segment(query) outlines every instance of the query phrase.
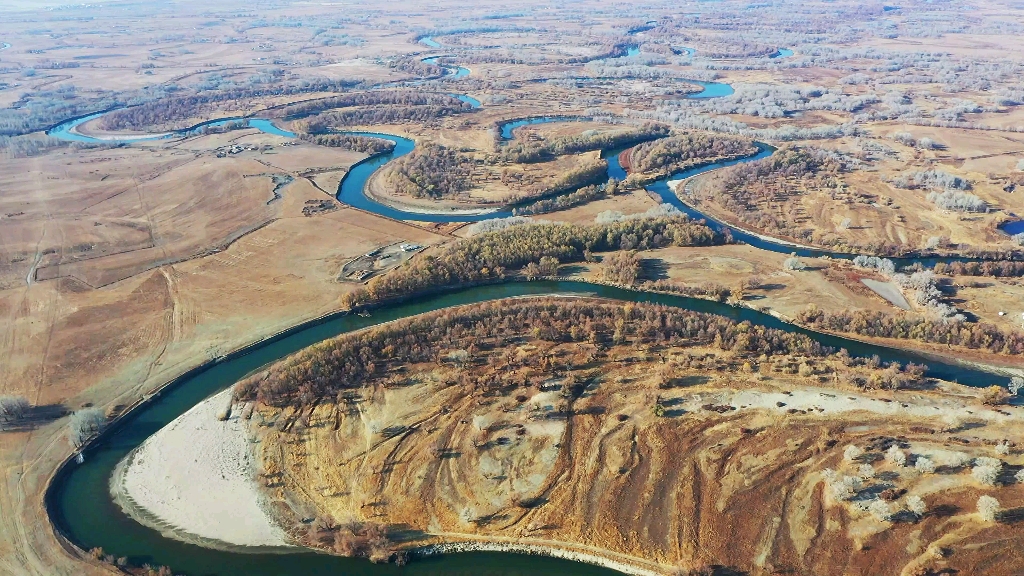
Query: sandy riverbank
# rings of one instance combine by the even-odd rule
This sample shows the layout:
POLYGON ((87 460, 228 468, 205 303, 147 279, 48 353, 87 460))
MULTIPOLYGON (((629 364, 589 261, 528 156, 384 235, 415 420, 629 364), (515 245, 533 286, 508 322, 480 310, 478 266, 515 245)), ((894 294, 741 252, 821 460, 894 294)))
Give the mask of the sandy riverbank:
POLYGON ((127 514, 144 525, 160 530, 167 536, 188 542, 215 547, 223 545, 273 547, 288 546, 287 536, 266 510, 257 482, 257 457, 247 421, 239 417, 238 409, 225 421, 218 420, 217 414, 227 406, 231 393, 230 388, 200 403, 149 438, 119 464, 111 480, 111 490, 115 500, 127 514))

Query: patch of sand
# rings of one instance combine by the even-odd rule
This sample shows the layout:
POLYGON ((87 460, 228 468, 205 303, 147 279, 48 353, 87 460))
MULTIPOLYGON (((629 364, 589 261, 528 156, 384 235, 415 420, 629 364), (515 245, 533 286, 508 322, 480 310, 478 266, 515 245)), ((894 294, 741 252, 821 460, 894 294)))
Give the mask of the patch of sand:
POLYGON ((239 546, 286 546, 286 535, 264 508, 256 479, 256 456, 246 420, 240 419, 238 410, 224 422, 217 419, 218 412, 227 406, 231 393, 230 388, 200 403, 149 438, 121 462, 111 481, 111 489, 115 499, 129 515, 141 523, 163 531, 165 535, 189 542, 218 542, 239 546))
POLYGON ((911 310, 911 307, 902 293, 896 285, 890 282, 884 282, 863 277, 860 281, 877 294, 895 306, 904 310, 911 310))

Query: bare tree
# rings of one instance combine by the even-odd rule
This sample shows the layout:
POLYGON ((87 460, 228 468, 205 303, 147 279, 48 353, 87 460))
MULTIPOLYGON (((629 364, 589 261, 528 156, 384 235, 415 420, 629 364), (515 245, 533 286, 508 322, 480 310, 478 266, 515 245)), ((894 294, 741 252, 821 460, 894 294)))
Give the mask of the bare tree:
POLYGON ((26 398, 22 396, 5 395, 0 397, 0 422, 9 423, 14 423, 21 419, 28 411, 31 406, 30 402, 26 398))

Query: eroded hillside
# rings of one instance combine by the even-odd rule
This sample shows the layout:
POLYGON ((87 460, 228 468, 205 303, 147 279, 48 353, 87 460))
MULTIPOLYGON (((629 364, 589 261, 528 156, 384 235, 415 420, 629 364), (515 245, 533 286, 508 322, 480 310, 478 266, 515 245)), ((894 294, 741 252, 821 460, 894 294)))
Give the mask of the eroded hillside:
POLYGON ((238 397, 262 400, 251 416, 263 442, 264 482, 294 534, 314 546, 386 560, 395 551, 437 542, 477 541, 535 545, 601 556, 655 574, 714 565, 753 574, 1005 574, 1020 564, 1016 525, 1024 498, 1016 477, 1021 458, 1011 442, 1022 427, 1019 410, 984 405, 981 391, 925 378, 920 366, 887 366, 821 348, 805 337, 667 307, 560 298, 501 301, 430 314, 322 343, 242 382, 238 397), (994 497, 1001 511, 978 505, 981 496, 994 497))

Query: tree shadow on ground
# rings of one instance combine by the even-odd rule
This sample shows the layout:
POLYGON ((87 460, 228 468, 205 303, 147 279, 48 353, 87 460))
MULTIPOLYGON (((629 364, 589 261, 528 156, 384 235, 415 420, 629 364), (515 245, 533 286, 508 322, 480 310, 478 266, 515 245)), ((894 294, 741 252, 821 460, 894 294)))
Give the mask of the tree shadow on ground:
POLYGON ((67 408, 61 404, 47 404, 49 405, 32 406, 28 410, 22 417, 15 421, 11 422, 0 422, 0 432, 18 432, 31 431, 50 423, 68 414, 67 408))
POLYGON ((1007 524, 1017 524, 1024 521, 1024 507, 1016 507, 1018 508, 1009 509, 1002 511, 998 516, 998 521, 1007 524))
POLYGON ((640 264, 641 268, 640 278, 648 280, 657 280, 668 279, 668 266, 661 258, 646 258, 641 260, 640 264))

